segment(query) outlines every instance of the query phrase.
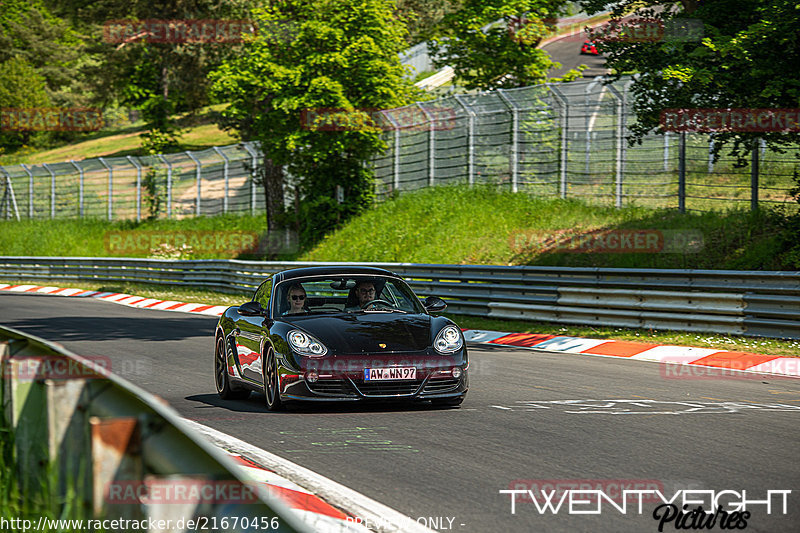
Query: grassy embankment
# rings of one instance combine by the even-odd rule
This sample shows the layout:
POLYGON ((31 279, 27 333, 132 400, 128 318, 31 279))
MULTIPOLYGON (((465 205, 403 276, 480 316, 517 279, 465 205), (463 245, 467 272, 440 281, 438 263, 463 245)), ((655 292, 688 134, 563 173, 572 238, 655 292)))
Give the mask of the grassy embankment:
MULTIPOLYGON (((798 255, 788 250, 792 242, 774 213, 751 214, 747 211, 680 215, 673 211, 638 208, 615 209, 587 205, 573 201, 543 200, 482 187, 471 189, 460 187, 431 189, 406 194, 379 205, 324 238, 316 247, 286 258, 313 261, 364 261, 620 267, 639 268, 692 268, 769 270, 798 268, 798 255), (647 229, 687 233, 692 237, 689 248, 679 253, 582 253, 558 251, 558 244, 585 232, 647 229)), ((109 256, 106 232, 122 230, 160 232, 207 230, 260 232, 264 226, 263 216, 230 216, 175 220, 159 220, 140 223, 79 220, 0 222, 0 255, 81 256, 109 256)), ((460 325, 471 328, 546 333, 701 346, 784 355, 800 355, 800 342, 614 328, 565 326, 552 324, 458 317, 460 325)), ((168 299, 221 304, 239 304, 244 297, 201 290, 127 284, 75 282, 68 285, 168 299)), ((218 258, 243 257, 235 253, 214 253, 172 249, 172 258, 218 258)), ((169 256, 169 250, 158 248, 145 255, 155 257, 169 256)))
MULTIPOLYGON (((5 165, 21 163, 31 164, 54 163, 100 157, 122 157, 130 155, 142 155, 140 134, 145 131, 145 123, 140 120, 133 122, 122 120, 118 125, 106 127, 96 132, 88 133, 75 141, 38 149, 31 147, 26 147, 9 154, 0 154, 0 164, 5 165)), ((206 107, 194 114, 179 115, 174 118, 181 131, 179 151, 204 149, 214 146, 222 146, 234 144, 237 140, 219 128, 213 121, 214 117, 226 104, 206 107)))

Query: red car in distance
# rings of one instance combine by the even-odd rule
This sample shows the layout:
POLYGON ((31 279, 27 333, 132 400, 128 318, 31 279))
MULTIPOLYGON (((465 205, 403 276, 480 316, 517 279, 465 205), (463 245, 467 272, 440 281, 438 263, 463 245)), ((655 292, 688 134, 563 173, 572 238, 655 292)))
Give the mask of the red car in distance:
POLYGON ((600 55, 593 41, 588 40, 583 43, 580 53, 582 55, 600 55))

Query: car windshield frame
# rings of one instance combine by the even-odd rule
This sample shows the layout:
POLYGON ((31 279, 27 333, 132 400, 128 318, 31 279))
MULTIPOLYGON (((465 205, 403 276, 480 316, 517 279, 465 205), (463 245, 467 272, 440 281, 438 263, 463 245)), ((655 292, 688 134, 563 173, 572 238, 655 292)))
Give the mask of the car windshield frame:
POLYGON ((409 285, 400 277, 376 273, 338 273, 336 274, 315 274, 284 279, 273 285, 271 293, 270 314, 273 318, 281 319, 311 316, 321 316, 332 314, 392 313, 427 314, 425 307, 409 285), (296 284, 301 284, 306 292, 307 302, 315 299, 329 297, 311 290, 311 286, 304 285, 322 281, 330 284, 341 280, 346 284, 340 289, 330 287, 327 292, 334 293, 330 297, 336 299, 333 306, 327 306, 323 305, 317 310, 312 309, 308 312, 290 314, 283 310, 281 305, 285 296, 284 291, 296 284), (349 282, 363 279, 379 281, 382 299, 386 300, 394 304, 399 304, 396 298, 396 293, 403 297, 409 306, 405 307, 380 305, 376 308, 368 310, 351 308, 347 308, 347 299, 353 287, 349 282), (390 294, 393 298, 384 298, 387 288, 391 284, 390 294), (334 306, 342 306, 342 309, 335 309, 334 306))

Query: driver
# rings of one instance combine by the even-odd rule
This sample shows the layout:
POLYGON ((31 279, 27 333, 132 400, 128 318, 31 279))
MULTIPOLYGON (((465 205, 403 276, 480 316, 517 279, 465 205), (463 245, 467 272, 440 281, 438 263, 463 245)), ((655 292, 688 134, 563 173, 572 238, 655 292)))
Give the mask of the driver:
POLYGON ((365 304, 375 299, 376 299, 376 290, 373 282, 368 280, 362 280, 357 283, 354 289, 356 297, 358 298, 358 305, 353 307, 348 308, 348 310, 361 310, 365 304))

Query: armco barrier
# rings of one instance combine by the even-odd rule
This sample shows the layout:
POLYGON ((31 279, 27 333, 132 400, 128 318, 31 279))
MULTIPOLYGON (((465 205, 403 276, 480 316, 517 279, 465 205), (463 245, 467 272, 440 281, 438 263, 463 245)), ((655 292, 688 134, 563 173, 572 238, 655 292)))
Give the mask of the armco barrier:
MULTIPOLYGON (((477 316, 579 324, 666 329, 789 338, 800 338, 800 272, 540 267, 527 267, 393 263, 362 263, 388 269, 403 275, 420 296, 435 295, 446 298, 451 312, 477 316)), ((45 280, 49 281, 142 282, 196 286, 231 292, 250 293, 267 275, 288 268, 317 265, 346 265, 350 263, 265 262, 230 260, 167 260, 145 259, 24 257, 0 257, 0 279, 23 281, 45 280)))
POLYGON ((47 341, 0 326, 0 366, 2 370, 4 419, 13 431, 17 474, 23 496, 47 486, 59 488, 59 500, 83 507, 78 514, 86 519, 164 520, 162 530, 182 531, 206 528, 235 531, 253 530, 254 521, 272 531, 309 531, 284 504, 257 486, 239 480, 233 461, 221 451, 199 438, 159 399, 110 373, 99 358, 85 359, 47 341), (238 518, 238 526, 233 528, 234 518, 238 518))

